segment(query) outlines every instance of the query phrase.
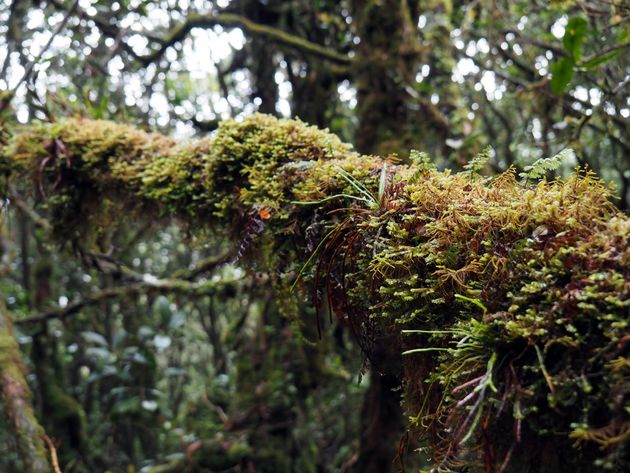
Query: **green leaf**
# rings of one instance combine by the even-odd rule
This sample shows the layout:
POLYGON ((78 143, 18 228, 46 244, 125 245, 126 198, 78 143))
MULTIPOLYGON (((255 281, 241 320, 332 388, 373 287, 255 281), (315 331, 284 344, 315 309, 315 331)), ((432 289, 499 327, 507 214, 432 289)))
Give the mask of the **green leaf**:
POLYGON ((163 295, 159 295, 155 300, 153 304, 153 312, 160 321, 165 324, 169 322, 172 316, 172 312, 169 299, 163 295))
POLYGON ((581 47, 588 29, 588 23, 583 17, 572 17, 568 23, 563 38, 563 44, 565 49, 570 55, 574 62, 578 62, 582 53, 581 47))
POLYGON ((561 94, 567 87, 573 77, 574 71, 574 63, 572 59, 564 56, 560 61, 553 65, 551 69, 552 76, 550 85, 552 90, 556 94, 561 94))
POLYGON ((607 62, 612 59, 616 58, 622 51, 622 49, 619 49, 600 56, 597 56, 589 60, 579 64, 579 66, 588 69, 593 69, 607 62))
POLYGON ((340 167, 335 165, 335 167, 339 175, 345 180, 361 194, 370 202, 375 205, 378 201, 377 200, 364 185, 353 176, 340 167))
POLYGON ((459 294, 454 294, 455 298, 459 300, 465 301, 473 304, 480 308, 483 312, 483 316, 485 316, 486 315, 488 310, 486 306, 480 301, 478 299, 470 298, 466 296, 459 294))
POLYGON ((107 340, 100 334, 92 331, 84 331, 80 333, 82 337, 89 345, 96 345, 107 348, 108 344, 107 340))
POLYGON ((141 410, 141 400, 137 397, 133 397, 116 402, 111 410, 111 414, 118 414, 122 415, 140 412, 141 410))

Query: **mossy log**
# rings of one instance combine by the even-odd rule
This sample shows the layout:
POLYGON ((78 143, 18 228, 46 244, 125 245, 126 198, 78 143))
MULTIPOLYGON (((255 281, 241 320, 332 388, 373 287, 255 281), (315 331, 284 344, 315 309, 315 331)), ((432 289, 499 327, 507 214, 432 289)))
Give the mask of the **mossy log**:
POLYGON ((31 394, 25 378, 23 366, 18 346, 13 330, 11 320, 2 300, 0 300, 0 387, 5 413, 13 434, 18 451, 18 456, 24 473, 47 473, 51 471, 43 438, 44 432, 34 414, 31 403, 31 394))
POLYGON ((465 464, 470 471, 628 471, 630 431, 629 399, 630 219, 614 207, 610 190, 590 172, 580 169, 568 178, 534 183, 518 179, 513 170, 490 178, 469 170, 459 173, 435 170, 421 154, 408 166, 381 157, 360 155, 334 136, 299 122, 258 115, 243 120, 224 122, 213 137, 179 144, 172 139, 111 122, 71 119, 52 124, 33 125, 15 132, 0 152, 0 170, 11 183, 32 189, 40 204, 47 207, 56 238, 80 248, 103 243, 121 218, 174 216, 193 230, 221 232, 234 240, 240 262, 270 272, 286 315, 295 316, 295 298, 311 295, 317 308, 327 309, 352 331, 372 362, 378 366, 378 355, 370 352, 380 337, 396 336, 395 348, 403 352, 404 385, 411 426, 423 438, 434 465, 456 469, 465 464), (559 462, 537 463, 553 454, 559 462))

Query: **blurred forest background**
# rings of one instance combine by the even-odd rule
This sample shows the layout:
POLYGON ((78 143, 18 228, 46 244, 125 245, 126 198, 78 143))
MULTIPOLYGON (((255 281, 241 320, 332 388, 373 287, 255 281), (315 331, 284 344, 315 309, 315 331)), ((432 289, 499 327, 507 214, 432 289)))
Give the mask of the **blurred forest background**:
MULTIPOLYGON (((571 147, 560 172, 588 166, 616 188, 620 209, 630 206, 630 5, 623 0, 545 1, 481 0, 216 0, 78 0, 0 0, 0 91, 4 126, 76 115, 127 122, 184 138, 212 133, 220 120, 260 112, 295 118, 332 130, 363 153, 395 154, 404 161, 412 148, 428 152, 439 167, 458 169, 489 145, 488 174, 518 168, 571 147)), ((302 321, 286 320, 264 274, 251 275, 239 268, 238 248, 247 242, 230 242, 210 232, 186 232, 172 222, 123 222, 113 237, 71 259, 72 248, 59 248, 48 241, 49 215, 33 212, 28 198, 15 189, 11 209, 4 214, 0 290, 2 301, 13 315, 30 376, 37 413, 48 434, 57 442, 63 473, 104 472, 382 472, 419 469, 425 458, 403 434, 407 413, 400 403, 399 379, 368 365, 348 330, 333 323, 317 341, 313 309, 305 302, 302 321), (218 283, 200 294, 194 282, 205 279, 218 283)), ((4 418, 0 417, 0 472, 21 471, 4 418)))

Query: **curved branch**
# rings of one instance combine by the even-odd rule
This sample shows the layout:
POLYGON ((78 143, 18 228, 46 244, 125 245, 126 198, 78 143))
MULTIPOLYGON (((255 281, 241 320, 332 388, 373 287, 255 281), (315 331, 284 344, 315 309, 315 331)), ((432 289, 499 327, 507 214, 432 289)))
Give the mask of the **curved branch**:
POLYGON ((164 293, 184 293, 195 296, 212 295, 234 285, 235 281, 225 280, 214 282, 207 281, 195 283, 177 279, 157 279, 153 275, 145 274, 142 281, 133 284, 103 289, 80 300, 69 304, 64 307, 55 308, 41 313, 33 314, 23 318, 15 320, 15 325, 26 325, 54 319, 62 320, 70 316, 78 314, 82 309, 109 299, 140 294, 145 292, 164 293))
MULTIPOLYGON (((79 18, 92 21, 105 37, 113 38, 115 42, 112 51, 121 50, 125 52, 141 65, 145 67, 158 60, 165 54, 167 48, 184 39, 194 27, 207 29, 219 25, 225 27, 238 27, 251 34, 264 38, 295 50, 329 62, 331 73, 343 78, 347 77, 353 61, 352 57, 324 46, 299 37, 276 28, 254 22, 241 15, 231 13, 205 14, 190 15, 188 19, 169 32, 166 38, 158 37, 156 33, 147 31, 139 33, 149 40, 160 44, 159 48, 146 55, 138 54, 123 38, 129 31, 120 28, 99 15, 93 16, 88 15, 86 11, 77 6, 73 8, 79 18)), ((60 11, 68 11, 60 0, 50 0, 51 4, 60 11)))
POLYGON ((136 58, 144 67, 160 59, 164 54, 167 48, 184 39, 195 28, 209 29, 216 26, 231 27, 238 27, 249 33, 291 48, 320 59, 343 65, 348 65, 352 64, 352 58, 334 50, 283 31, 277 28, 254 22, 241 15, 230 13, 220 13, 215 15, 209 14, 190 15, 186 20, 171 31, 166 38, 160 40, 160 47, 152 53, 145 55, 135 55, 136 58))

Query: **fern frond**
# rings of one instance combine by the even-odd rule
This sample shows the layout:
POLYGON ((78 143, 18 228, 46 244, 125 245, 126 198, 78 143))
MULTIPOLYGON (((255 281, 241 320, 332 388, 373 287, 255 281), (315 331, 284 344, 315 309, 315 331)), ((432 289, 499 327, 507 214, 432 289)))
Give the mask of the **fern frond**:
POLYGON ((414 149, 410 150, 410 158, 411 162, 421 170, 426 170, 437 169, 435 164, 428 153, 419 151, 414 149))
POLYGON ((469 161, 464 167, 465 171, 471 174, 479 174, 483 169, 486 165, 489 160, 494 154, 494 149, 490 146, 486 146, 480 153, 469 161))
POLYGON ((549 172, 557 170, 561 166, 564 161, 575 157, 575 153, 573 149, 569 148, 565 148, 557 154, 551 157, 539 159, 532 164, 524 168, 524 172, 519 174, 519 176, 527 181, 530 180, 536 180, 542 178, 549 172))

